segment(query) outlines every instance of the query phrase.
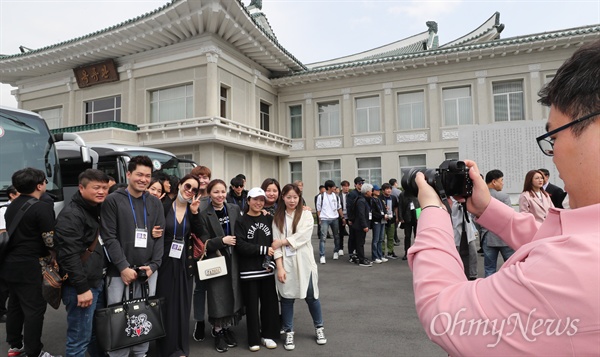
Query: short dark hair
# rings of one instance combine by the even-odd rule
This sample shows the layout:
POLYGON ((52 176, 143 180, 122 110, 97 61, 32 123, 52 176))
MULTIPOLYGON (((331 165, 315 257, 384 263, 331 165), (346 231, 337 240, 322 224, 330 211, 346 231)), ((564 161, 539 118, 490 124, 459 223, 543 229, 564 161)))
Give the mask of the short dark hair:
POLYGON ((230 185, 233 186, 243 186, 244 184, 243 178, 238 175, 230 180, 230 185))
POLYGON ((319 191, 322 189, 325 189, 325 185, 319 185, 319 189, 318 187, 319 191))
POLYGON ((486 173, 485 180, 486 184, 488 184, 492 182, 493 180, 502 178, 504 175, 501 171, 497 169, 493 169, 486 173))
POLYGON ((246 180, 246 176, 245 175, 240 173, 241 174, 236 175, 236 177, 238 177, 242 179, 242 180, 246 180))
POLYGON ((545 176, 549 177, 550 175, 549 170, 548 170, 544 168, 540 168, 539 170, 538 168, 538 171, 542 172, 544 176, 545 176))
POLYGON ((383 183, 381 187, 381 190, 385 190, 389 188, 390 189, 392 188, 392 184, 388 183, 383 183))
POLYGON ((332 180, 327 180, 324 184, 325 189, 328 189, 336 186, 334 181, 332 180))
POLYGON ((396 184, 397 183, 397 179, 393 178, 392 177, 389 181, 389 184, 392 186, 396 184))
MULTIPOLYGON (((219 179, 215 179, 211 181, 210 182, 207 186, 206 191, 209 195, 214 186, 218 185, 216 184, 221 184, 223 185, 225 189, 227 189, 227 185, 226 184, 223 180, 219 179)), ((193 176, 195 176, 194 174, 193 176)))
POLYGON ((152 177, 157 179, 157 180, 161 181, 161 183, 165 181, 170 181, 170 177, 168 174, 161 170, 153 172, 152 177))
POLYGON ((340 184, 340 186, 350 186, 350 185, 349 181, 345 180, 343 180, 340 184))
POLYGON ((148 167, 152 170, 153 170, 153 166, 152 161, 148 156, 143 155, 139 155, 131 158, 128 164, 128 172, 132 173, 132 172, 136 170, 137 166, 144 166, 148 167))
POLYGON ((110 194, 118 190, 118 189, 125 188, 127 187, 127 183, 116 183, 116 184, 110 187, 108 193, 110 194))
POLYGON ((16 171, 12 176, 12 184, 16 189, 16 190, 22 194, 29 194, 33 193, 36 189, 38 184, 43 183, 46 177, 43 171, 33 168, 29 167, 16 171))
POLYGON ((281 192, 281 187, 278 181, 274 178, 266 178, 261 185, 261 189, 262 189, 266 192, 267 189, 269 185, 274 184, 276 187, 278 191, 278 196, 281 192))
MULTIPOLYGON (((561 65, 553 79, 538 92, 540 98, 538 102, 546 106, 553 106, 561 112, 574 120, 587 114, 591 114, 600 110, 600 65, 600 40, 599 40, 582 47, 575 51, 571 57, 561 65)), ((583 121, 571 127, 574 136, 578 137, 586 127, 592 124, 597 118, 596 119, 583 121)))
POLYGON ((109 175, 107 175, 109 182, 112 181, 116 182, 116 180, 114 179, 115 178, 109 175))
POLYGON ((81 173, 80 174, 78 178, 78 183, 84 187, 86 187, 89 182, 92 181, 107 183, 109 182, 109 177, 107 174, 100 170, 94 169, 87 169, 81 173))

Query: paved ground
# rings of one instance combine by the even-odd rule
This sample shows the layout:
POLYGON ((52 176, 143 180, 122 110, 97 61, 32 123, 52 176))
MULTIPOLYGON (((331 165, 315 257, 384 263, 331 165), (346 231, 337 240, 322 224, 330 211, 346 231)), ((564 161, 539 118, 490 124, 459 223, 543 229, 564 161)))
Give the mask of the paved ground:
MULTIPOLYGON (((412 285, 412 277, 406 261, 398 260, 391 260, 387 263, 375 265, 371 268, 357 266, 348 262, 346 255, 335 261, 331 259, 333 240, 329 239, 327 243, 327 264, 319 266, 319 283, 326 335, 328 343, 322 347, 316 344, 314 338, 314 331, 306 304, 300 300, 296 302, 295 326, 296 332, 296 350, 288 352, 283 349, 282 345, 271 351, 263 347, 259 352, 250 352, 247 347, 245 319, 235 330, 240 345, 224 355, 253 355, 278 356, 282 355, 315 356, 448 356, 443 350, 428 339, 416 315, 412 285)), ((57 311, 49 307, 45 318, 43 341, 47 350, 53 353, 65 353, 66 316, 63 305, 57 311)), ((191 356, 210 356, 221 355, 214 350, 212 337, 208 337, 202 342, 191 341, 191 356)), ((5 327, 0 325, 0 351, 7 350, 5 327)), ((318 240, 313 233, 313 244, 318 262, 318 240)), ((370 244, 371 238, 369 233, 365 250, 370 258, 370 244)), ((479 256, 479 273, 483 275, 482 262, 483 258, 479 256)), ((149 357, 156 356, 153 345, 149 357)), ((193 330, 193 321, 189 323, 193 330)))

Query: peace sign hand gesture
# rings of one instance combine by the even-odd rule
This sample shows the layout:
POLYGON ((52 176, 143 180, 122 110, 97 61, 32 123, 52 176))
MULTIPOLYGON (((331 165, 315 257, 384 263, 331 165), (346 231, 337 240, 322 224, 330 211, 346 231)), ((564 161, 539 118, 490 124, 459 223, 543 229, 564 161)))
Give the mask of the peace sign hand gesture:
POLYGON ((193 197, 191 202, 190 205, 190 209, 193 215, 194 213, 194 215, 198 214, 199 210, 200 202, 201 195, 199 193, 198 195, 193 197))

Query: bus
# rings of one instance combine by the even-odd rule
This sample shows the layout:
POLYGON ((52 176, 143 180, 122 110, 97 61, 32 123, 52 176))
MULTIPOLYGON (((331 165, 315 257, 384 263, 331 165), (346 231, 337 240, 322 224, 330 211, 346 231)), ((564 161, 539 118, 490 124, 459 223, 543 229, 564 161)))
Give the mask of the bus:
POLYGON ((70 201, 70 198, 78 188, 78 174, 88 168, 99 169, 115 179, 116 183, 126 183, 127 166, 131 157, 142 155, 148 156, 152 161, 154 171, 161 171, 169 175, 181 177, 190 172, 192 168, 196 166, 195 162, 177 157, 170 152, 149 147, 130 146, 124 145, 87 143, 90 158, 90 162, 84 162, 80 156, 78 144, 70 142, 61 142, 56 144, 62 175, 62 182, 64 186, 66 201, 70 201))
POLYGON ((8 201, 7 189, 12 183, 12 176, 14 172, 27 167, 32 167, 43 171, 48 179, 47 192, 55 203, 55 214, 59 213, 65 203, 61 170, 55 144, 62 141, 70 143, 76 150, 76 154, 81 162, 90 162, 89 153, 84 141, 77 134, 71 133, 58 134, 54 136, 51 134, 45 121, 39 114, 21 109, 0 106, 0 204, 8 201))

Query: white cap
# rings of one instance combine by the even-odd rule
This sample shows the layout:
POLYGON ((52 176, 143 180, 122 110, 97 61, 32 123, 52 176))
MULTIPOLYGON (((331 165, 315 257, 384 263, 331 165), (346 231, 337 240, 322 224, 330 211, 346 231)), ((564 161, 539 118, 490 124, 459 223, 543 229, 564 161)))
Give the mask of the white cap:
POLYGON ((266 195, 264 191, 264 190, 259 187, 253 187, 248 193, 247 197, 250 198, 255 198, 261 196, 265 197, 266 199, 266 195))

